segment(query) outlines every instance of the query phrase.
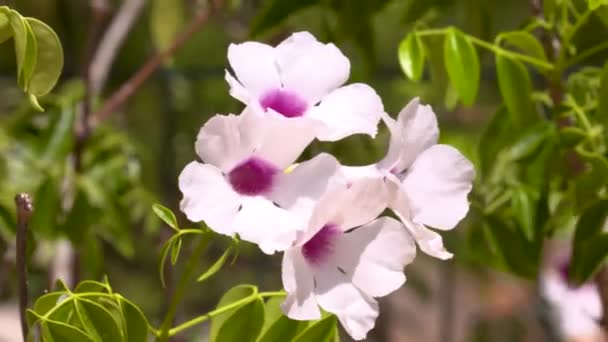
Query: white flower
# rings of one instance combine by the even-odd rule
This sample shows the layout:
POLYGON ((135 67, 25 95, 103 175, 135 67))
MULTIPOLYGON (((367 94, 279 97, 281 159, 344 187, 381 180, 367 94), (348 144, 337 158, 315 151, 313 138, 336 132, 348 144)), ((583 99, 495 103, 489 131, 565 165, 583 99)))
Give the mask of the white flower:
POLYGON ((442 230, 452 229, 465 217, 469 209, 468 194, 472 187, 472 181, 475 174, 473 166, 459 151, 449 145, 437 144, 439 133, 436 117, 430 106, 420 104, 419 99, 415 98, 399 113, 397 121, 384 114, 382 118, 389 129, 391 136, 387 155, 378 164, 362 167, 347 167, 343 169, 348 178, 354 179, 364 176, 386 177, 392 193, 392 199, 388 205, 402 221, 414 238, 422 251, 432 256, 442 259, 447 259, 453 256, 444 247, 441 235, 427 228, 428 226, 442 230))
POLYGON ((297 32, 275 47, 256 42, 246 42, 239 44, 230 44, 228 51, 228 59, 236 78, 226 71, 226 79, 230 86, 230 94, 248 106, 260 112, 279 114, 297 121, 307 118, 319 122, 318 126, 311 127, 319 140, 336 141, 353 134, 361 133, 375 136, 383 107, 381 99, 372 88, 364 84, 353 84, 341 87, 349 77, 350 65, 348 60, 335 45, 319 43, 309 32, 297 32))
MULTIPOLYGON (((321 315, 319 306, 328 312, 335 314, 346 330, 355 339, 362 340, 374 326, 378 313, 378 303, 374 298, 384 296, 399 288, 405 282, 404 266, 412 261, 415 255, 415 244, 399 222, 388 217, 376 218, 386 207, 389 196, 381 178, 362 178, 349 185, 338 182, 325 183, 326 191, 316 203, 310 215, 307 230, 299 234, 295 246, 285 251, 282 267, 282 278, 284 287, 288 294, 281 308, 289 318, 300 320, 320 319, 321 315)), ((301 171, 301 165, 294 172, 301 171)))
POLYGON ((230 235, 238 233, 242 239, 255 243, 266 253, 270 254, 278 250, 283 250, 291 245, 295 238, 296 231, 305 228, 301 218, 275 205, 272 200, 272 194, 281 192, 277 187, 283 175, 282 170, 292 164, 314 137, 306 127, 315 124, 311 121, 293 121, 279 115, 268 115, 263 117, 253 112, 245 111, 242 115, 214 116, 201 128, 195 145, 197 153, 204 163, 194 161, 187 165, 179 176, 179 187, 184 196, 179 206, 189 219, 194 222, 205 221, 210 228, 219 233, 230 235))
POLYGON ((541 285, 542 293, 555 310, 557 322, 556 322, 561 332, 566 339, 595 341, 596 340, 602 340, 602 335, 600 326, 598 322, 602 317, 602 311, 601 302, 597 288, 594 283, 585 284, 579 287, 574 287, 568 283, 568 265, 560 265, 560 267, 551 267, 544 270, 541 277, 541 285))

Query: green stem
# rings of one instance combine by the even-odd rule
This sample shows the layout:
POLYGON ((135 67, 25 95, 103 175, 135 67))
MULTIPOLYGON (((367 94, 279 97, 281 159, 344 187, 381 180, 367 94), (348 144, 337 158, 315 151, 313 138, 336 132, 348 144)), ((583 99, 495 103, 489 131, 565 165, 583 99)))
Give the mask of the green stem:
POLYGON ((189 280, 194 272, 201 256, 210 241, 210 234, 205 234, 198 245, 193 252, 188 261, 182 274, 166 315, 160 329, 160 333, 157 339, 157 342, 167 342, 170 335, 170 328, 177 311, 177 307, 185 295, 185 291, 189 280))
POLYGON ((168 336, 171 337, 185 330, 195 326, 208 320, 218 315, 234 309, 247 304, 257 298, 284 296, 287 294, 283 291, 277 291, 273 292, 264 292, 260 293, 254 292, 248 296, 239 300, 222 307, 209 312, 203 315, 196 317, 173 328, 169 330, 168 336))
POLYGON ((582 52, 571 59, 565 64, 569 67, 576 64, 597 53, 603 50, 608 49, 608 41, 606 41, 582 52))
MULTIPOLYGON (((471 40, 471 42, 481 47, 489 50, 496 54, 502 54, 507 56, 538 67, 542 69, 550 70, 554 69, 554 65, 548 62, 526 55, 509 50, 504 49, 499 46, 485 41, 470 35, 465 34, 467 38, 471 40)), ((416 31, 416 35, 422 36, 443 35, 447 33, 452 28, 446 28, 442 29, 432 29, 416 31)))

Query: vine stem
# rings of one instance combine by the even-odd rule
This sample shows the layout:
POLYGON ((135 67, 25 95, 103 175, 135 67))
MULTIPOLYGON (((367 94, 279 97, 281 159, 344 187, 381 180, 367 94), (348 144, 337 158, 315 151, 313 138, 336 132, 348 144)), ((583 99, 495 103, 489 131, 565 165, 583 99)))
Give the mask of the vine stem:
POLYGON ((168 342, 170 328, 175 317, 179 303, 180 303, 185 295, 185 293, 188 283, 194 272, 199 262, 199 260, 210 241, 211 234, 204 234, 199 243, 195 248, 190 257, 181 276, 175 292, 172 298, 169 308, 161 326, 157 342, 168 342))
POLYGON ((26 310, 28 303, 27 265, 27 253, 26 248, 28 227, 30 218, 33 210, 33 205, 30 195, 26 193, 20 193, 15 198, 17 217, 16 250, 16 258, 18 282, 19 307, 21 328, 23 336, 23 340, 26 341, 28 334, 28 328, 26 320, 26 310))
MULTIPOLYGON (((479 46, 479 47, 484 48, 493 52, 496 54, 502 54, 509 57, 519 60, 546 70, 554 70, 554 65, 539 59, 516 52, 505 49, 497 45, 485 41, 476 37, 466 34, 465 34, 467 38, 473 43, 479 46)), ((447 34, 453 28, 445 28, 441 29, 432 29, 416 31, 416 34, 420 36, 443 35, 447 34)))
POLYGON ((278 297, 287 295, 284 291, 276 291, 274 292, 264 292, 260 293, 254 292, 248 296, 239 300, 224 306, 211 311, 203 315, 194 318, 176 327, 169 330, 169 337, 173 336, 185 330, 195 326, 208 320, 209 319, 226 312, 247 304, 252 301, 258 298, 273 297, 278 297))

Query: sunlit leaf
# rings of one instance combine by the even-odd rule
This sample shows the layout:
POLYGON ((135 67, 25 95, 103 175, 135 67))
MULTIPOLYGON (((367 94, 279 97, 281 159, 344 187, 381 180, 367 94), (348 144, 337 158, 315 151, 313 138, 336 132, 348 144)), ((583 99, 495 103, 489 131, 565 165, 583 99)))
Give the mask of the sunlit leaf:
POLYGON ((505 43, 516 48, 522 52, 540 60, 547 60, 545 52, 543 47, 536 37, 530 33, 526 31, 513 31, 511 32, 506 32, 502 33, 497 37, 497 41, 505 43))
POLYGON ((218 342, 230 342, 234 341, 245 342, 255 342, 260 334, 264 321, 264 304, 260 297, 239 308, 231 315, 226 320, 222 325, 213 341, 218 342))
POLYGON ((424 68, 425 56, 424 46, 415 32, 407 35, 404 40, 400 43, 398 53, 400 65, 407 76, 413 81, 419 81, 423 73, 424 68))
POLYGON ((506 105, 513 125, 515 129, 520 129, 530 123, 539 120, 531 98, 532 90, 532 84, 528 72, 522 63, 509 57, 500 54, 496 54, 496 65, 499 89, 506 105))
POLYGON ((11 27, 9 19, 5 11, 5 10, 0 9, 0 43, 2 43, 9 39, 13 36, 13 31, 11 27))
POLYGON ((171 261, 172 265, 176 265, 181 250, 182 242, 183 241, 181 238, 173 239, 173 243, 171 247, 171 261))
MULTIPOLYGON (((257 293, 257 287, 250 285, 237 285, 226 292, 217 304, 216 308, 220 308, 236 302, 257 293)), ((222 327, 229 318, 235 313, 238 307, 218 315, 211 319, 211 323, 209 339, 210 342, 222 342, 217 339, 219 333, 222 327)), ((247 304, 248 303, 243 303, 240 307, 247 304)), ((263 318, 263 311, 262 316, 263 318)))
POLYGON ((41 324, 43 339, 46 342, 95 342, 86 333, 79 329, 73 326, 64 323, 47 320, 41 324))
POLYGON ((331 315, 318 321, 312 324, 305 330, 294 338, 292 341, 295 342, 306 342, 310 341, 321 342, 334 342, 335 339, 338 332, 337 329, 337 321, 335 316, 331 315))
POLYGON ((76 309, 80 320, 85 330, 93 340, 97 342, 114 341, 122 341, 119 328, 111 313, 104 307, 92 301, 81 299, 75 301, 76 309))
POLYGON ((168 225, 172 228, 176 230, 179 230, 177 220, 173 212, 168 208, 159 204, 153 204, 152 208, 155 214, 168 225))
POLYGON ((27 81, 27 92, 36 96, 43 96, 50 92, 56 84, 62 72, 64 61, 63 50, 59 39, 54 31, 46 24, 34 18, 26 18, 27 23, 31 29, 36 41, 37 49, 35 67, 29 79, 27 81))
POLYGON ((469 106, 474 103, 478 92, 480 80, 480 67, 477 52, 469 38, 456 29, 450 29, 446 34, 444 44, 444 61, 447 73, 451 83, 457 92, 463 104, 469 106))
POLYGON ((7 13, 12 28, 15 48, 15 54, 17 59, 18 77, 18 82, 21 88, 27 92, 27 85, 32 76, 37 58, 37 45, 35 37, 29 24, 19 13, 13 10, 9 10, 7 13))
POLYGON ((592 10, 594 10, 603 5, 607 5, 608 4, 608 0, 587 0, 589 7, 592 10))
POLYGON ((140 309, 131 302, 118 295, 119 303, 124 321, 124 325, 125 330, 124 334, 125 338, 124 340, 130 342, 146 342, 148 335, 148 324, 144 315, 140 309))
POLYGON ((226 262, 233 249, 232 247, 228 247, 224 252, 203 274, 199 276, 197 280, 198 282, 202 282, 216 274, 223 266, 226 262))

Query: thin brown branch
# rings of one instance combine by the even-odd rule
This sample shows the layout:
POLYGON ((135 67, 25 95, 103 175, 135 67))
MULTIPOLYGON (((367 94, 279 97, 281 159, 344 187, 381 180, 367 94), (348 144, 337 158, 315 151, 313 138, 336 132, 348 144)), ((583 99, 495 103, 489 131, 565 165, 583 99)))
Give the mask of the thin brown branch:
POLYGON ((210 9, 204 9, 197 15, 184 31, 177 36, 171 46, 151 58, 128 80, 117 90, 109 98, 98 111, 93 114, 92 123, 96 124, 105 119, 125 103, 124 102, 138 90, 141 86, 165 61, 176 53, 195 33, 199 31, 208 20, 210 16, 210 9))
POLYGON ((102 91, 108 77, 110 69, 120 49, 132 27, 142 13, 146 0, 127 0, 122 5, 104 34, 89 67, 90 83, 90 92, 95 95, 102 91))
POLYGON ((16 248, 16 257, 17 269, 18 285, 19 307, 21 326, 24 341, 27 341, 28 329, 26 318, 26 309, 28 305, 27 263, 27 255, 26 246, 29 222, 33 209, 32 201, 30 195, 26 193, 22 193, 15 196, 17 219, 16 248))

